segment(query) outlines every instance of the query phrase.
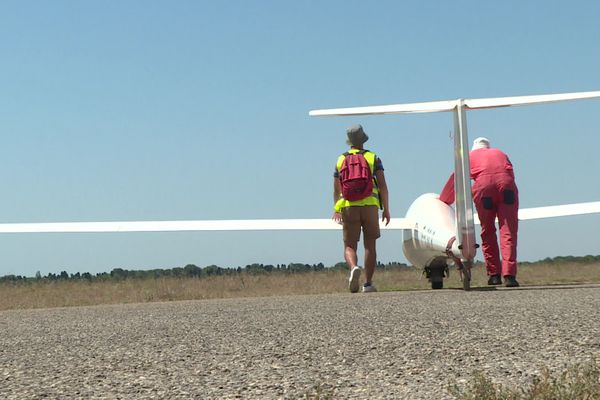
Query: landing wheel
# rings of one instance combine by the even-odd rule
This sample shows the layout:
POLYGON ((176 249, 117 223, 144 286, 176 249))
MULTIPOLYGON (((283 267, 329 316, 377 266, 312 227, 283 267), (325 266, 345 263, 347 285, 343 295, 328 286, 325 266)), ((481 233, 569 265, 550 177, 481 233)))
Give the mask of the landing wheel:
POLYGON ((431 284, 432 289, 443 289, 443 281, 432 281, 431 284))
POLYGON ((443 287, 444 270, 441 268, 432 268, 430 272, 430 276, 429 276, 431 283, 431 288, 434 289, 442 289, 443 287))

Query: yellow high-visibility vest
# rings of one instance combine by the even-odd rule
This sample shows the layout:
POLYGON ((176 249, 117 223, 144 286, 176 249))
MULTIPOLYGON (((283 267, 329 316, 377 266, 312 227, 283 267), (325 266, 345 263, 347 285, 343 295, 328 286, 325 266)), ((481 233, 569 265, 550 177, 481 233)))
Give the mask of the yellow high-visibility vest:
MULTIPOLYGON (((365 149, 363 155, 367 161, 370 168, 373 180, 373 189, 371 195, 363 199, 355 201, 348 201, 342 197, 335 203, 334 210, 339 213, 344 208, 352 206, 364 206, 373 205, 380 208, 379 191, 375 177, 375 166, 376 154, 365 149)), ((336 168, 339 174, 342 164, 345 158, 344 153, 338 157, 336 168)), ((347 153, 355 154, 361 151, 360 149, 350 149, 347 153)))

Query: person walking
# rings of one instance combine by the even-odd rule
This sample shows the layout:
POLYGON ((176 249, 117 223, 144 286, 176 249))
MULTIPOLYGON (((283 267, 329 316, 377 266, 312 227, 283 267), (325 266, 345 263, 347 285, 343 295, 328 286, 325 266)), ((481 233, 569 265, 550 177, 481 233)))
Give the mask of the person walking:
MULTIPOLYGON (((517 244, 519 199, 517 186, 515 182, 513 165, 506 154, 498 149, 490 147, 490 141, 484 137, 479 137, 474 140, 472 149, 470 153, 470 172, 471 178, 474 182, 472 186, 473 201, 478 214, 481 225, 481 232, 482 246, 488 277, 488 285, 502 285, 501 275, 507 287, 518 287, 520 283, 516 280, 517 270, 517 244), (496 218, 500 232, 500 250, 496 233, 496 218)), ((440 194, 440 200, 449 205, 455 202, 454 174, 452 174, 440 194)))
POLYGON ((334 206, 333 220, 343 225, 344 258, 350 269, 349 286, 350 292, 355 293, 360 290, 360 277, 362 268, 358 264, 357 248, 362 229, 363 235, 365 282, 362 288, 362 292, 376 292, 373 280, 376 264, 376 240, 380 237, 379 216, 378 210, 382 208, 382 220, 387 226, 390 220, 390 216, 387 185, 385 180, 383 164, 374 152, 364 149, 363 145, 369 138, 361 125, 354 125, 347 129, 347 144, 351 147, 348 151, 338 157, 335 169, 333 186, 334 206))

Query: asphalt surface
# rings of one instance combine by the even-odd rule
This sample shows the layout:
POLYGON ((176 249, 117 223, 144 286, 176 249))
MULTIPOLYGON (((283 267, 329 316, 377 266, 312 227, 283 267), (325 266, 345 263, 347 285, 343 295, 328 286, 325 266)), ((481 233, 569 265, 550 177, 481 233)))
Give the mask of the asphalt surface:
POLYGON ((545 368, 560 373, 571 365, 600 358, 600 286, 586 286, 462 292, 455 290, 279 297, 122 305, 0 312, 0 399, 287 399, 310 398, 357 399, 451 399, 446 387, 452 383, 465 384, 475 372, 480 372, 507 386, 526 385, 545 368))

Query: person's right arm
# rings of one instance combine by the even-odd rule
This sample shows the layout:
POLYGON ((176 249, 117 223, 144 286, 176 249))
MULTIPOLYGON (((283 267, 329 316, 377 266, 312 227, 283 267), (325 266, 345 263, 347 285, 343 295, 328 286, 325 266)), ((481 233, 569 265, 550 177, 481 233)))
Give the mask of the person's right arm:
POLYGON ((336 223, 341 223, 342 221, 342 217, 341 212, 335 209, 335 207, 337 203, 341 196, 341 185, 339 179, 339 178, 334 176, 333 187, 333 194, 334 212, 332 218, 336 223))

